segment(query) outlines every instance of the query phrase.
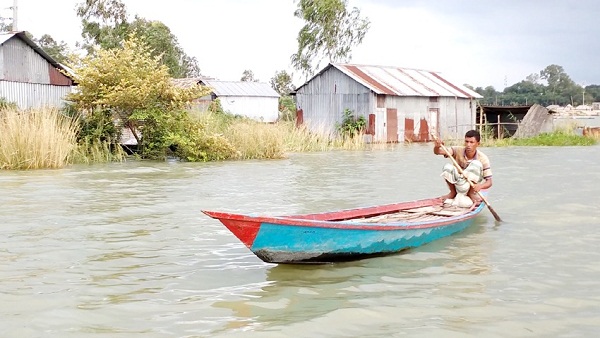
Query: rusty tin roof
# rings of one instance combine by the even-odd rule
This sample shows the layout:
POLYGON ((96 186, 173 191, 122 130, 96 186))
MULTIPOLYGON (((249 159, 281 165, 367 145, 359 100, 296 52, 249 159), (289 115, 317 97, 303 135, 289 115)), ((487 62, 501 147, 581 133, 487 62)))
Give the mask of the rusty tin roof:
POLYGON ((366 65, 338 63, 331 63, 303 85, 298 88, 299 89, 306 84, 332 67, 334 67, 361 84, 370 89, 377 94, 400 96, 454 97, 471 98, 482 98, 481 95, 463 85, 451 81, 445 78, 438 72, 416 69, 388 66, 366 65))

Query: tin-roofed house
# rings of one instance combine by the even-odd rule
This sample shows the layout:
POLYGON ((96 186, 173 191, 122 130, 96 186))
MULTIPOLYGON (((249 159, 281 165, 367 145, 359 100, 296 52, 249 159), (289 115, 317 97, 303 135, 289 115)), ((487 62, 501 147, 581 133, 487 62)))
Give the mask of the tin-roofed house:
POLYGON ((61 107, 64 103, 65 96, 72 91, 73 80, 60 71, 66 71, 64 67, 52 58, 23 32, 13 32, 11 33, 0 33, 0 97, 9 102, 15 102, 20 109, 51 107, 61 107))
POLYGON ((268 83, 258 82, 232 81, 224 81, 207 78, 189 78, 185 79, 175 79, 174 83, 179 86, 186 87, 193 85, 203 85, 211 88, 212 92, 210 97, 204 97, 199 99, 196 103, 199 108, 203 109, 207 107, 207 102, 213 101, 218 98, 224 111, 236 115, 245 116, 258 121, 267 122, 276 122, 279 116, 279 94, 268 83))
POLYGON ((331 63, 296 90, 297 122, 306 124, 312 131, 331 133, 335 133, 336 127, 342 122, 343 112, 347 109, 351 110, 356 117, 363 116, 368 123, 366 132, 372 142, 425 142, 431 140, 430 133, 437 132, 442 138, 451 137, 461 138, 467 131, 475 126, 477 100, 482 96, 466 87, 442 77, 438 72, 396 67, 331 63))

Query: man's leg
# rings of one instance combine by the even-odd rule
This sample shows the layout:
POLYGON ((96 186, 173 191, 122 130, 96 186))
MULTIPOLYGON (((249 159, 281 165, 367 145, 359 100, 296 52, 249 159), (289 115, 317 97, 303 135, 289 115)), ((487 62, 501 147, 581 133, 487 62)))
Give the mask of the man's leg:
POLYGON ((451 164, 448 163, 444 165, 441 176, 442 176, 447 184, 450 191, 445 197, 444 195, 444 200, 449 199, 453 199, 455 198, 457 193, 456 190, 455 184, 457 181, 458 172, 455 167, 451 164))
POLYGON ((450 191, 448 194, 443 197, 444 200, 449 199, 453 199, 456 197, 456 193, 457 194, 455 185, 445 180, 447 184, 450 191))
MULTIPOLYGON (((482 165, 480 161, 474 159, 464 171, 465 174, 471 182, 481 182, 483 179, 483 174, 482 165)), ((481 201, 480 196, 470 187, 467 196, 474 202, 476 203, 481 201)))

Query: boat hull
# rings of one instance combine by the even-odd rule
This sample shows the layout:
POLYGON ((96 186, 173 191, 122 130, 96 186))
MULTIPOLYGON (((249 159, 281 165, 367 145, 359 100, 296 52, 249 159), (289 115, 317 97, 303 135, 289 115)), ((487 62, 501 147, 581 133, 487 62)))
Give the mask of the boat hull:
POLYGON ((263 224, 250 250, 263 261, 274 263, 323 263, 355 260, 398 253, 408 249, 421 246, 425 244, 461 231, 470 226, 475 221, 471 218, 463 221, 442 226, 417 229, 381 231, 377 230, 326 229, 322 228, 312 229, 290 226, 283 227, 275 224, 263 224))
POLYGON ((443 209, 441 198, 324 213, 275 217, 254 216, 208 211, 202 211, 207 215, 220 221, 261 260, 270 263, 323 263, 355 260, 369 257, 393 254, 443 238, 464 230, 472 224, 476 215, 480 213, 485 204, 481 203, 467 210, 451 213, 443 209))

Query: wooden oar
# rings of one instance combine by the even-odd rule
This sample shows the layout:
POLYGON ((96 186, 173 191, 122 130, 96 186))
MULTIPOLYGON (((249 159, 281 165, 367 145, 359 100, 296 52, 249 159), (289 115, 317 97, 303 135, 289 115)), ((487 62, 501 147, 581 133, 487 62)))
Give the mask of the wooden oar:
MULTIPOLYGON (((470 181, 464 173, 462 169, 455 159, 450 153, 446 147, 441 143, 440 144, 441 147, 448 157, 452 160, 453 164, 457 169, 461 176, 463 176, 469 183, 472 188, 474 188, 474 183, 470 181)), ((501 218, 500 217, 492 207, 484 196, 478 191, 476 191, 476 192, 488 208, 494 217, 497 222, 502 222, 501 218)), ((432 134, 434 141, 437 140, 436 136, 432 134)))

